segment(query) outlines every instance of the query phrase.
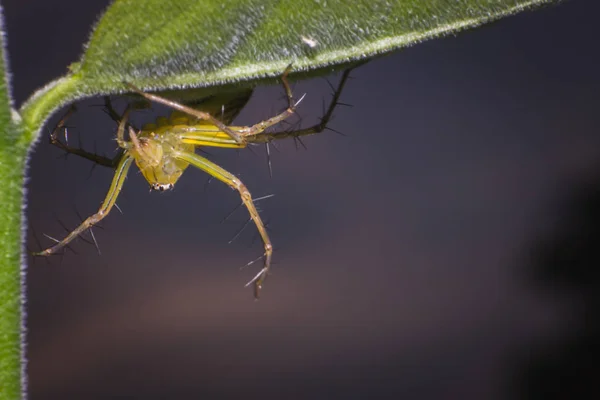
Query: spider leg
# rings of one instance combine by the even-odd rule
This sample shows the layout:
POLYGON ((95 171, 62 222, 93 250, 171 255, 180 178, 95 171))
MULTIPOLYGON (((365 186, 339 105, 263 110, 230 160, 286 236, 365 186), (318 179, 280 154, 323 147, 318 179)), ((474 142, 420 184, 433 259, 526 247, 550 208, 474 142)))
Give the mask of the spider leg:
POLYGON ((305 136, 319 133, 327 129, 334 130, 327 126, 330 121, 337 106, 342 105, 347 106, 349 105, 339 101, 342 92, 349 78, 350 73, 354 68, 345 70, 336 89, 334 90, 332 99, 320 122, 308 128, 275 132, 264 132, 264 130, 273 124, 280 122, 292 114, 286 114, 290 110, 295 111, 295 106, 292 99, 290 89, 284 74, 282 78, 287 93, 290 106, 284 113, 265 121, 259 123, 251 127, 229 126, 230 130, 244 134, 245 143, 238 143, 228 135, 222 132, 219 127, 207 125, 202 127, 190 126, 183 131, 178 133, 181 140, 186 143, 202 146, 237 148, 241 148, 246 147, 246 143, 268 143, 274 140, 282 139, 291 137, 299 139, 299 136, 305 136))
POLYGON ((327 110, 321 118, 320 122, 308 128, 303 129, 274 132, 259 132, 253 135, 246 136, 247 143, 267 143, 273 140, 281 139, 291 137, 298 138, 296 137, 315 134, 319 133, 326 129, 334 130, 327 127, 327 126, 337 105, 348 105, 338 101, 353 68, 344 71, 337 88, 333 93, 333 97, 327 110))
POLYGON ((127 86, 140 95, 151 101, 159 103, 180 111, 199 119, 208 121, 219 128, 223 132, 224 132, 237 143, 242 144, 244 141, 243 136, 239 133, 232 130, 222 122, 208 113, 187 106, 160 96, 144 92, 133 85, 127 83, 127 86))
POLYGON ((264 264, 261 270, 249 283, 254 283, 254 294, 258 299, 260 290, 270 268, 273 248, 265 227, 256 209, 250 193, 246 187, 239 178, 212 162, 194 153, 188 152, 178 151, 173 153, 174 157, 187 162, 191 165, 205 172, 218 179, 239 192, 242 201, 246 207, 263 241, 264 247, 264 264))
POLYGON ((104 96, 104 107, 105 111, 112 120, 118 124, 119 124, 122 118, 118 113, 113 106, 111 101, 110 96, 104 96))
POLYGON ((275 116, 248 127, 240 127, 233 129, 208 113, 187 106, 160 96, 144 92, 130 83, 125 83, 135 92, 149 100, 154 101, 180 111, 186 113, 199 119, 208 121, 218 128, 222 132, 226 134, 240 147, 244 147, 246 142, 246 137, 256 135, 268 128, 286 119, 294 113, 298 102, 294 102, 290 86, 287 77, 292 67, 291 63, 284 72, 281 78, 286 94, 288 101, 288 108, 281 113, 275 116))
POLYGON ((86 151, 79 147, 73 147, 69 145, 67 141, 63 142, 58 138, 58 132, 64 128, 66 136, 66 129, 65 124, 67 120, 76 110, 75 106, 70 107, 49 136, 50 143, 69 154, 73 154, 89 160, 97 164, 114 169, 118 166, 119 162, 123 156, 125 146, 122 138, 125 127, 128 125, 127 120, 131 107, 128 106, 123 115, 119 117, 107 98, 105 100, 109 115, 119 123, 119 131, 122 133, 117 135, 117 139, 121 148, 114 157, 110 158, 86 151))
POLYGON ((92 215, 86 219, 74 230, 63 239, 54 245, 40 252, 33 253, 34 256, 48 256, 56 253, 86 230, 93 226, 106 217, 112 208, 122 188, 126 176, 133 159, 126 152, 121 159, 118 165, 107 195, 97 213, 92 215))
MULTIPOLYGON (((119 125, 124 118, 126 118, 126 114, 127 110, 134 110, 147 108, 147 104, 145 108, 144 105, 139 105, 136 103, 129 103, 124 111, 123 115, 119 115, 112 104, 112 100, 111 100, 110 96, 104 96, 104 110, 109 117, 115 122, 119 125)), ((136 130, 139 130, 135 126, 128 121, 126 127, 130 126, 136 130)))
POLYGON ((112 158, 105 157, 92 152, 89 152, 79 147, 74 147, 69 145, 67 140, 61 141, 58 134, 61 130, 64 130, 66 138, 67 132, 67 128, 65 125, 68 118, 76 111, 76 107, 72 105, 61 119, 49 136, 49 140, 50 144, 57 147, 62 150, 67 154, 73 154, 89 160, 97 164, 114 169, 117 165, 122 155, 121 151, 112 158))
MULTIPOLYGON (((191 125, 181 129, 176 133, 182 142, 188 144, 193 144, 197 146, 204 146, 228 148, 242 148, 246 147, 246 142, 238 143, 227 134, 221 131, 220 128, 212 125, 201 125, 197 126, 191 125)), ((244 127, 230 126, 228 128, 233 131, 237 132, 245 128, 244 127)))
POLYGON ((275 116, 249 127, 244 128, 240 131, 246 139, 249 137, 255 136, 272 126, 283 121, 295 113, 296 107, 303 97, 295 103, 292 95, 292 91, 287 78, 292 68, 292 64, 290 64, 282 74, 281 79, 286 95, 288 102, 288 106, 286 110, 275 116))

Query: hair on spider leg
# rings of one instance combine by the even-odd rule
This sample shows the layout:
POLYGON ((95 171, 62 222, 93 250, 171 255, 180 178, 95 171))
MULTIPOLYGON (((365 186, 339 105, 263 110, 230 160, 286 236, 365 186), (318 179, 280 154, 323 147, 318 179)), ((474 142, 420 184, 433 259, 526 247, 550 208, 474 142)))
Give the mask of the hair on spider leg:
POLYGON ((56 159, 61 159, 61 158, 65 160, 66 161, 68 157, 71 153, 65 152, 56 157, 56 159))
POLYGON ((101 256, 101 251, 100 251, 98 243, 93 232, 92 226, 91 225, 88 229, 88 231, 93 240, 95 246, 99 256, 100 254, 101 256))
POLYGON ((68 156, 71 152, 69 151, 68 136, 68 129, 69 127, 73 128, 73 126, 67 126, 63 125, 55 127, 51 132, 48 128, 49 133, 48 138, 49 143, 63 151, 57 158, 63 158, 66 160, 68 156), (59 130, 63 130, 65 139, 64 143, 59 139, 58 134, 59 130))
MULTIPOLYGON (((59 225, 68 233, 69 233, 73 230, 71 229, 70 229, 60 220, 56 214, 57 213, 53 213, 54 216, 59 225)), ((79 239, 88 244, 92 244, 93 243, 85 238, 86 237, 79 236, 79 239)))
POLYGON ((325 126, 324 129, 327 130, 331 131, 339 135, 344 137, 348 137, 349 135, 335 129, 328 126, 325 126))
MULTIPOLYGON (((93 228, 97 228, 102 230, 105 228, 97 224, 91 224, 88 229, 77 236, 77 238, 88 244, 93 244, 100 256, 101 254, 97 240, 93 231, 93 228), (89 240, 83 236, 86 232, 89 233, 92 240, 89 240)), ((79 219, 82 224, 84 220, 85 221, 74 205, 75 212, 79 219)), ((64 229, 68 232, 73 231, 69 229, 63 224, 62 224, 59 219, 59 222, 64 229)), ((66 247, 70 247, 68 244, 66 247)))
POLYGON ((305 93, 294 103, 294 107, 296 107, 304 100, 307 95, 307 93, 305 93))
POLYGON ((83 144, 82 137, 80 132, 79 131, 77 135, 78 141, 78 147, 81 149, 83 149, 83 144))
POLYGON ((274 149, 279 153, 281 153, 281 151, 279 147, 276 142, 272 141, 269 142, 274 149))
POLYGON ((272 166, 270 148, 268 140, 265 144, 267 158, 267 162, 269 173, 270 178, 272 179, 273 177, 272 166))
POLYGON ((253 202, 256 203, 260 201, 265 200, 270 198, 275 197, 275 194, 270 194, 266 195, 253 199, 253 202))
MULTIPOLYGON (((38 252, 33 250, 28 246, 27 245, 27 250, 32 259, 32 264, 35 265, 35 264, 40 257, 34 255, 38 252)), ((52 256, 56 256, 60 255, 60 256, 59 263, 58 261, 59 266, 63 264, 64 256, 65 252, 63 248, 63 251, 52 254, 52 256)), ((53 264, 51 257, 43 257, 45 261, 46 265, 52 266, 53 264)), ((73 251, 72 249, 69 250, 73 251)))
POLYGON ((65 144, 68 145, 68 130, 69 128, 73 129, 76 127, 73 125, 64 125, 63 127, 57 128, 50 132, 49 138, 50 144, 52 144, 56 145, 59 141, 57 133, 57 131, 62 129, 63 131, 63 135, 65 139, 65 144))
POLYGON ((43 233, 43 237, 44 236, 49 239, 57 243, 61 242, 57 239, 47 234, 43 233))
POLYGON ((332 93, 335 93, 336 91, 336 89, 328 77, 323 77, 322 79, 327 83, 332 93))
POLYGON ((38 247, 38 248, 42 249, 41 243, 33 226, 29 222, 28 224, 29 230, 31 233, 35 242, 38 247))
MULTIPOLYGON (((87 244, 94 244, 94 242, 87 239, 81 235, 78 235, 77 238, 78 239, 87 244)), ((58 223, 65 231, 70 232, 73 230, 69 229, 61 220, 57 219, 58 223)), ((44 236, 54 242, 58 243, 61 242, 57 239, 51 236, 44 233, 43 234, 44 236)), ((67 244, 64 249, 70 249, 73 253, 78 254, 71 246, 67 244)), ((102 229, 102 226, 98 228, 102 229)), ((94 240, 95 242, 95 237, 94 240)))
POLYGON ((92 163, 92 167, 91 165, 87 178, 85 179, 88 180, 92 177, 92 175, 95 169, 98 164, 94 163, 92 163))
POLYGON ((261 207, 257 206, 255 207, 258 214, 260 215, 262 214, 264 210, 261 207))
POLYGON ((259 281, 264 282, 266 278, 268 270, 268 267, 265 266, 260 270, 258 274, 254 276, 251 280, 244 285, 245 289, 246 288, 251 285, 255 286, 254 287, 254 299, 256 302, 259 298, 260 291, 262 288, 262 283, 258 284, 259 281))
POLYGON ((304 121, 304 119, 301 115, 297 115, 297 116, 296 120, 292 122, 290 121, 287 122, 287 127, 283 130, 287 132, 292 132, 300 129, 304 121))
MULTIPOLYGON (((240 267, 240 270, 250 266, 256 262, 264 258, 265 255, 263 254, 261 255, 240 267)), ((279 246, 274 246, 273 249, 274 253, 276 251, 278 252, 285 247, 279 246)), ((277 264, 276 262, 272 262, 271 265, 272 266, 277 264)), ((255 241, 251 242, 254 243, 254 242, 255 241)))
POLYGON ((297 144, 300 143, 301 146, 307 151, 308 151, 308 149, 304 142, 302 140, 299 136, 294 136, 294 143, 296 147, 296 150, 298 150, 298 148, 297 144))
POLYGON ((210 183, 214 180, 214 178, 213 176, 209 176, 206 182, 203 187, 203 192, 206 192, 210 183))
MULTIPOLYGON (((95 169, 98 164, 97 162, 93 162, 90 168, 88 175, 86 179, 87 180, 91 179, 93 173, 95 169)), ((98 156, 97 145, 97 143, 94 139, 93 145, 93 149, 94 149, 92 154, 98 156)), ((104 155, 100 156, 105 158, 107 157, 103 154, 104 155)))
MULTIPOLYGON (((303 120, 303 115, 297 108, 294 112, 293 119, 289 118, 283 121, 281 121, 281 124, 290 126, 291 125, 295 125, 299 123, 299 122, 303 120)), ((304 98, 304 96, 296 103, 297 105, 298 103, 298 102, 304 98)))
MULTIPOLYGON (((281 121, 280 124, 286 125, 289 127, 299 127, 301 124, 304 118, 301 112, 297 109, 295 109, 293 115, 294 120, 292 123, 292 120, 288 118, 288 119, 281 121)), ((297 107, 300 103, 305 97, 306 93, 301 96, 301 98, 294 103, 294 107, 297 107)))
MULTIPOLYGON (((337 92, 333 92, 335 93, 331 93, 332 98, 332 102, 330 106, 332 110, 337 107, 340 106, 351 108, 355 106, 352 104, 339 101, 339 96, 341 95, 337 92)), ((327 115, 327 112, 324 112, 323 115, 327 115)), ((332 116, 328 117, 331 118, 331 117, 332 116)))
MULTIPOLYGON (((38 249, 42 250, 43 248, 40 241, 38 236, 33 226, 29 223, 28 222, 29 230, 32 235, 36 245, 38 249)), ((29 245, 26 246, 28 254, 32 255, 32 254, 36 252, 37 251, 33 251, 29 245)), ((46 262, 49 266, 50 264, 50 260, 46 257, 45 256, 46 262)), ((33 261, 35 264, 35 260, 39 257, 33 257, 33 261)))
MULTIPOLYGON (((269 233, 273 233, 273 231, 270 226, 271 221, 270 220, 266 220, 264 224, 265 228, 265 230, 269 233)), ((251 242, 249 246, 250 246, 254 245, 255 241, 260 238, 260 236, 256 231, 252 238, 251 242)), ((274 249, 275 251, 275 248, 274 249)))
MULTIPOLYGON (((66 253, 66 249, 67 250, 71 251, 75 256, 79 255, 79 253, 74 250, 70 245, 66 245, 61 251, 54 253, 47 257, 43 257, 45 258, 48 265, 53 265, 52 259, 54 258, 54 259, 58 258, 58 266, 60 266, 63 264, 66 253)), ((38 258, 40 257, 33 257, 34 259, 38 258)))
POLYGON ((243 204, 243 202, 241 202, 235 206, 220 222, 222 224, 226 222, 243 204))
MULTIPOLYGON (((257 156, 258 155, 251 146, 247 146, 244 150, 248 150, 253 156, 257 156)), ((240 154, 240 150, 243 150, 241 149, 237 149, 236 148, 238 156, 240 154)))
MULTIPOLYGON (((298 148, 298 142, 300 142, 302 146, 306 150, 308 150, 306 146, 302 141, 298 135, 294 135, 293 134, 289 135, 294 139, 294 145, 297 152, 298 148)), ((300 127, 302 120, 298 120, 285 131, 291 133, 297 131, 300 127)), ((279 151, 279 150, 274 142, 272 142, 273 146, 279 151)))
POLYGON ((103 106, 102 111, 110 117, 113 121, 118 123, 119 121, 117 118, 119 117, 113 114, 115 112, 114 110, 110 110, 106 109, 106 106, 103 106))
MULTIPOLYGON (((43 236, 57 243, 59 243, 61 242, 57 239, 51 236, 44 233, 43 232, 43 236)), ((78 252, 74 250, 71 246, 67 244, 67 245, 64 246, 65 251, 67 248, 75 254, 78 255, 78 252)), ((63 251, 59 253, 54 253, 51 255, 57 255, 65 252, 63 251)), ((62 257, 61 258, 62 260, 62 257)))
MULTIPOLYGON (((86 243, 91 244, 93 244, 93 242, 88 240, 83 236, 87 231, 85 231, 80 234, 77 237, 82 240, 86 243)), ((103 230, 105 228, 98 223, 95 224, 91 224, 89 229, 91 232, 91 228, 97 228, 103 230)), ((77 215, 80 221, 82 224, 85 220, 78 211, 74 205, 76 215, 77 215)), ((95 238, 93 238, 94 243, 95 242, 95 238)), ((93 232, 92 235, 93 237, 93 232)))
POLYGON ((244 223, 242 226, 236 233, 228 242, 228 244, 232 244, 241 234, 252 220, 252 218, 248 218, 244 223))
MULTIPOLYGON (((55 212, 52 213, 54 218, 59 225, 59 226, 63 228, 64 231, 70 232, 69 228, 61 221, 55 212)), ((48 236, 46 234, 42 233, 44 236, 48 236)))
POLYGON ((53 211, 53 215, 56 220, 61 227, 68 233, 71 232, 71 228, 70 230, 59 218, 58 215, 54 212, 53 211))
MULTIPOLYGON (((252 218, 248 218, 243 224, 241 228, 239 228, 235 235, 229 240, 228 244, 233 243, 243 232, 247 227, 252 220, 252 218)), ((273 197, 274 197, 274 193, 269 195, 267 195, 254 199, 253 198, 253 203, 273 197)), ((241 204, 238 204, 225 218, 222 222, 229 218, 238 208, 240 208, 241 204)), ((270 230, 268 226, 269 222, 268 220, 264 225, 265 231, 269 232, 270 230)), ((256 207, 256 210, 259 214, 263 211, 258 207, 256 207)), ((251 242, 254 243, 254 238, 251 242)))
MULTIPOLYGON (((221 224, 227 221, 243 204, 243 202, 240 202, 233 208, 231 212, 230 212, 221 220, 221 224)), ((253 203, 257 203, 257 202, 271 198, 275 196, 275 194, 271 194, 267 195, 252 199, 253 203)))
POLYGON ((288 129, 298 129, 301 127, 304 120, 302 114, 297 114, 295 119, 292 123, 292 120, 288 121, 288 129))
POLYGON ((75 213, 79 219, 80 221, 80 223, 84 221, 85 220, 79 212, 75 204, 73 204, 73 208, 75 213))
MULTIPOLYGON (((118 113, 112 105, 112 101, 109 96, 104 96, 104 100, 103 111, 118 125, 122 119, 122 115, 118 113)), ((133 103, 132 107, 137 111, 141 111, 142 112, 146 111, 152 107, 149 104, 145 107, 140 107, 137 103, 133 103)), ((137 131, 139 131, 131 121, 127 121, 125 126, 126 130, 132 128, 137 131)))
POLYGON ((74 154, 81 157, 93 162, 95 164, 99 164, 106 167, 115 168, 119 159, 120 159, 120 155, 116 155, 114 158, 110 159, 103 155, 97 154, 96 142, 94 140, 94 152, 89 152, 83 149, 83 144, 80 133, 78 133, 78 140, 79 144, 78 147, 72 147, 60 141, 55 137, 51 140, 51 144, 59 148, 65 152, 59 156, 66 159, 70 154, 74 154))
POLYGON ((68 128, 67 127, 66 122, 70 117, 71 115, 77 111, 77 109, 75 105, 71 105, 67 111, 63 115, 57 124, 54 128, 50 133, 50 138, 51 140, 56 139, 56 134, 59 130, 68 128))
MULTIPOLYGON (((306 148, 303 141, 299 138, 301 136, 317 134, 325 130, 326 128, 336 133, 344 136, 345 134, 333 128, 328 127, 328 125, 332 119, 332 115, 338 102, 349 73, 352 69, 346 69, 343 73, 333 97, 329 104, 329 105, 319 123, 306 128, 289 129, 273 132, 265 132, 253 137, 256 143, 269 141, 275 139, 290 137, 296 138, 294 142, 297 149, 299 144, 306 148)), ((304 97, 303 95, 295 104, 297 105, 304 97)), ((293 103, 289 96, 290 103, 293 103)), ((331 87, 332 86, 330 81, 329 83, 331 87)), ((290 108, 295 109, 295 106, 290 108)))
MULTIPOLYGON (((273 176, 273 170, 271 156, 270 147, 271 143, 272 145, 275 149, 275 150, 279 152, 279 148, 277 146, 272 140, 269 140, 264 143, 265 145, 265 150, 267 157, 267 165, 269 172, 269 176, 272 180, 273 176)), ((280 122, 285 124, 290 125, 290 122, 286 120, 280 122)), ((252 151, 251 146, 246 147, 255 154, 253 150, 252 151)), ((274 129, 270 128, 266 131, 271 131, 274 129)), ((300 121, 298 121, 293 124, 296 124, 300 121)))
MULTIPOLYGON (((349 80, 359 80, 362 78, 359 78, 353 75, 350 75, 350 73, 348 73, 346 79, 349 80)), ((359 66, 357 64, 357 66, 350 68, 350 72, 359 66)))
MULTIPOLYGON (((109 116, 113 121, 118 123, 120 119, 120 117, 118 114, 111 105, 107 106, 106 98, 108 98, 111 96, 104 96, 105 100, 103 104, 91 104, 87 106, 90 108, 100 108, 102 112, 103 112, 109 116)), ((109 102, 110 104, 110 99, 109 102)))
MULTIPOLYGON (((256 262, 264 258, 266 256, 263 254, 256 258, 257 259, 252 260, 241 267, 240 266, 240 270, 242 270, 250 266, 256 262)), ((262 269, 261 272, 253 279, 244 286, 246 286, 250 285, 253 281, 254 282, 263 271, 262 269)))
POLYGON ((333 113, 337 106, 342 106, 351 107, 353 105, 339 101, 344 86, 349 77, 352 68, 344 70, 339 81, 337 90, 327 78, 324 78, 331 90, 332 98, 327 109, 325 106, 325 100, 323 97, 322 109, 323 107, 323 115, 320 119, 320 122, 312 128, 312 132, 320 132, 326 129, 334 132, 343 136, 347 136, 347 135, 328 126, 331 121, 333 121, 333 113))
POLYGON ((115 110, 112 104, 112 99, 111 101, 110 96, 104 96, 104 104, 102 105, 102 109, 114 122, 119 123, 121 119, 121 115, 115 110))

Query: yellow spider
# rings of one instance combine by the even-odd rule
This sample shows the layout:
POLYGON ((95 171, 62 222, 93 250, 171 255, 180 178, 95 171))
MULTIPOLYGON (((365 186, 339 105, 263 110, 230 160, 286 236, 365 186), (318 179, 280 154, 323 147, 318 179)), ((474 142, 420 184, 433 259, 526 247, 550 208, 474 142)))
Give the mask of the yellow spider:
MULTIPOLYGON (((127 122, 132 106, 128 106, 120 118, 107 101, 107 107, 113 118, 118 119, 117 142, 121 150, 113 160, 71 147, 57 139, 56 130, 51 134, 51 143, 66 151, 116 169, 109 191, 98 212, 85 219, 79 226, 60 241, 55 239, 56 244, 33 255, 48 256, 57 253, 73 240, 108 215, 115 203, 132 162, 136 164, 153 190, 163 191, 171 189, 189 165, 199 168, 238 191, 242 200, 255 224, 264 244, 264 266, 246 286, 254 283, 254 293, 256 298, 270 269, 273 247, 264 225, 255 207, 250 193, 239 178, 195 152, 196 146, 226 147, 239 149, 253 143, 267 143, 272 140, 318 133, 324 130, 338 102, 341 91, 351 70, 345 70, 331 103, 320 123, 305 129, 266 133, 266 129, 284 120, 293 114, 300 101, 294 102, 287 78, 291 66, 286 69, 281 78, 288 102, 287 109, 275 116, 251 126, 230 126, 225 123, 233 119, 246 102, 253 91, 248 90, 234 98, 227 114, 223 113, 219 120, 206 111, 208 107, 201 101, 196 104, 197 108, 179 103, 157 95, 143 92, 131 84, 127 86, 147 100, 163 104, 175 110, 169 118, 159 117, 155 124, 149 124, 137 133, 127 122), (126 129, 130 140, 124 139, 126 129)), ((56 128, 63 126, 69 112, 56 128)))

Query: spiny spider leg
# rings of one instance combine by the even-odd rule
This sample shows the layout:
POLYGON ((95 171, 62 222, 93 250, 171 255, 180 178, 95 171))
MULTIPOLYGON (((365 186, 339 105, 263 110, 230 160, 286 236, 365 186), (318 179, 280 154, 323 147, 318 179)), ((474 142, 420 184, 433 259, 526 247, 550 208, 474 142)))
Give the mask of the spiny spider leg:
POLYGON ((66 121, 76 109, 76 107, 72 105, 61 119, 50 135, 49 138, 49 143, 64 151, 68 154, 73 154, 89 160, 97 164, 114 169, 117 167, 118 163, 122 156, 122 151, 120 151, 112 158, 105 157, 82 149, 83 148, 69 146, 67 142, 62 142, 58 137, 58 132, 62 129, 66 129, 65 125, 66 121))
POLYGON ((294 114, 296 107, 304 97, 303 95, 298 102, 294 102, 292 91, 288 81, 287 77, 292 67, 290 63, 282 75, 281 79, 286 95, 288 102, 288 108, 279 114, 266 120, 260 122, 250 127, 242 128, 239 132, 243 134, 245 138, 258 135, 259 134, 268 128, 284 120, 294 114))
POLYGON ((240 196, 259 232, 264 244, 264 264, 262 269, 250 283, 254 283, 254 295, 258 299, 260 290, 270 268, 273 248, 265 227, 256 209, 250 193, 246 187, 239 178, 212 162, 194 153, 183 151, 178 151, 173 154, 173 156, 188 163, 193 166, 204 171, 239 192, 240 196))
POLYGON ((246 143, 268 143, 274 140, 282 139, 292 137, 300 141, 300 144, 305 147, 303 142, 300 140, 300 136, 313 135, 321 132, 326 129, 338 132, 327 126, 331 119, 335 108, 339 105, 347 105, 347 104, 339 102, 340 96, 353 68, 344 71, 337 88, 334 93, 330 105, 319 123, 304 129, 290 130, 275 132, 264 132, 264 130, 272 125, 277 123, 290 116, 289 112, 295 112, 295 107, 298 103, 297 101, 294 105, 291 95, 291 90, 285 77, 285 72, 282 78, 290 104, 289 108, 281 114, 250 127, 229 126, 229 129, 244 135, 244 143, 240 144, 227 135, 217 131, 221 127, 213 127, 203 126, 199 128, 192 126, 188 127, 186 131, 179 133, 179 137, 183 142, 201 146, 208 146, 232 148, 246 147, 246 143))
POLYGON ((86 230, 96 224, 109 214, 120 192, 129 168, 133 159, 126 153, 125 153, 118 165, 112 182, 109 191, 98 212, 87 218, 74 230, 63 239, 53 246, 39 252, 33 253, 36 256, 48 256, 56 253, 86 230))
MULTIPOLYGON (((34 256, 48 256, 56 253, 77 237, 82 233, 99 222, 106 217, 114 205, 121 190, 128 171, 134 158, 126 151, 122 155, 117 167, 110 187, 106 197, 97 213, 85 219, 76 229, 71 232, 63 239, 53 246, 39 252, 33 253, 34 256)), ((130 110, 129 106, 125 111, 119 124, 117 135, 117 142, 121 148, 126 149, 130 147, 131 143, 124 141, 124 132, 130 110)))
POLYGON ((228 134, 237 143, 243 143, 243 136, 232 130, 222 122, 208 113, 189 107, 179 103, 157 95, 146 93, 142 91, 132 84, 126 83, 127 86, 140 95, 151 101, 159 103, 188 114, 201 120, 209 121, 216 126, 222 131, 228 134))
POLYGON ((292 67, 291 63, 284 72, 281 78, 288 100, 288 108, 281 113, 273 117, 248 127, 235 127, 235 129, 226 125, 208 113, 195 109, 179 103, 157 95, 143 92, 132 84, 126 83, 126 85, 140 95, 149 100, 154 101, 185 113, 199 119, 209 121, 215 126, 230 137, 237 145, 241 145, 236 147, 244 147, 247 137, 256 135, 268 128, 284 120, 293 114, 299 101, 294 103, 290 86, 287 77, 292 67))
POLYGON ((305 136, 319 133, 326 129, 334 130, 327 127, 327 126, 337 105, 347 105, 347 104, 339 102, 339 99, 346 83, 353 68, 351 68, 344 71, 337 88, 333 94, 333 97, 327 111, 321 119, 319 123, 308 128, 296 130, 275 132, 261 132, 253 136, 247 137, 246 136, 248 143, 267 143, 273 140, 281 139, 289 137, 299 138, 299 136, 305 136))

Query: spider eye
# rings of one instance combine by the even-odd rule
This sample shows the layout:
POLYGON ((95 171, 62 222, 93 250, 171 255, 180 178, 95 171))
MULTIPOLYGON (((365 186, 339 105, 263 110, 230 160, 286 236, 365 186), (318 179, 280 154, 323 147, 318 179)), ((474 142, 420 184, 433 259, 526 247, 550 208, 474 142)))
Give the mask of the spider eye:
POLYGON ((150 186, 152 190, 161 191, 161 192, 173 189, 174 185, 172 183, 164 184, 154 183, 150 186))

